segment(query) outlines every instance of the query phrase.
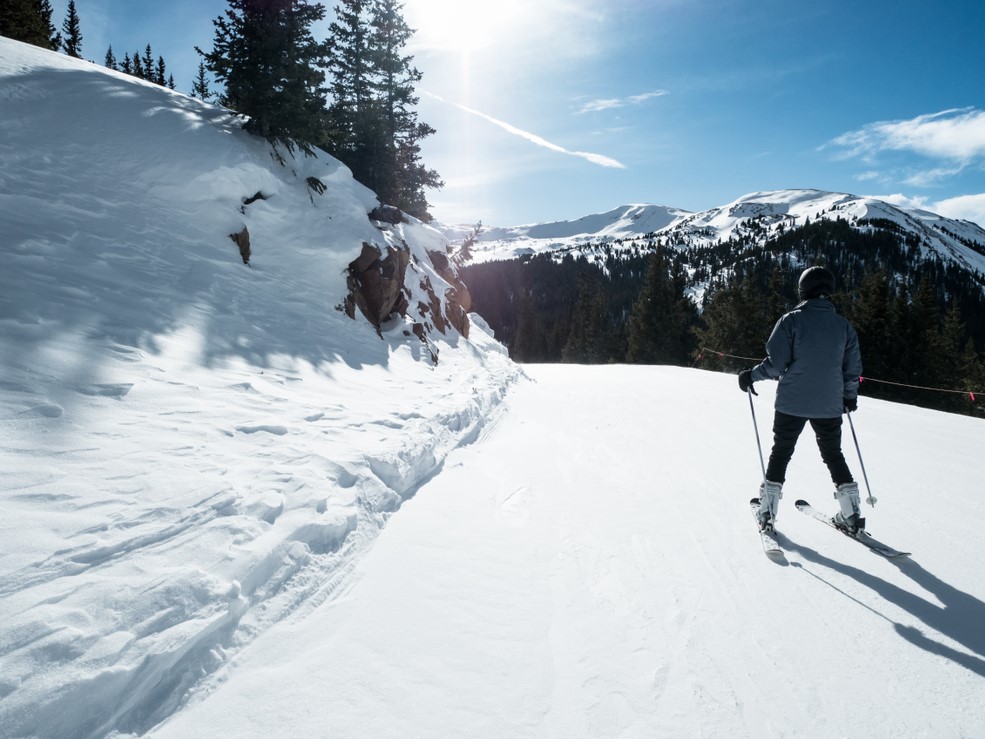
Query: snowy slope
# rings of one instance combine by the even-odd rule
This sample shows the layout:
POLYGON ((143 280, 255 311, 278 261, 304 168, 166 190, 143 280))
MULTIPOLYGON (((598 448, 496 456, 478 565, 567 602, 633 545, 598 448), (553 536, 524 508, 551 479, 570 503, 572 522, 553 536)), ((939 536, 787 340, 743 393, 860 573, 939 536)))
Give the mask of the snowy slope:
MULTIPOLYGON (((915 553, 911 561, 893 565, 792 510, 799 494, 828 509, 833 503, 818 456, 806 435, 790 471, 780 522, 787 559, 777 565, 764 557, 746 506, 760 475, 747 404, 731 377, 671 367, 532 367, 525 379, 475 318, 470 338, 434 335, 440 363, 397 321, 379 338, 364 320, 352 321, 335 309, 346 290, 342 272, 367 240, 382 245, 407 240, 421 272, 440 285, 424 254, 447 243, 439 232, 413 221, 383 232, 365 218, 376 199, 330 157, 296 160, 283 169, 222 110, 84 63, 0 39, 0 716, 3 737, 204 736, 254 737, 977 736, 984 734, 985 631, 980 451, 985 440, 982 421, 863 399, 856 423, 879 505, 868 514, 874 533, 915 553), (252 267, 244 266, 228 235, 247 225, 253 238, 252 267), (329 186, 321 197, 304 185, 310 175, 329 186)), ((772 387, 762 382, 757 405, 765 437, 772 387)))
POLYGON ((424 276, 443 291, 425 252, 448 244, 438 232, 415 221, 381 231, 366 216, 378 201, 337 161, 325 155, 276 163, 267 144, 244 133, 229 112, 91 64, 0 38, 0 603, 0 736, 100 736, 111 730, 142 732, 170 713, 192 685, 286 614, 301 612, 330 597, 394 511, 440 468, 449 450, 472 441, 519 372, 476 319, 468 342, 454 331, 430 336, 441 360, 437 365, 403 320, 392 321, 381 339, 362 316, 353 322, 336 308, 346 295, 345 268, 364 244, 407 243, 413 257, 410 299, 424 276), (229 235, 247 227, 252 238, 252 266, 246 267, 229 235), (307 187, 309 176, 327 186, 322 196, 307 187))
MULTIPOLYGON (((866 509, 873 532, 914 553, 910 560, 888 561, 793 509, 798 495, 831 512, 831 483, 808 433, 794 456, 778 521, 785 558, 773 563, 763 553, 746 501, 756 492, 760 472, 748 403, 730 376, 677 368, 527 366, 533 381, 521 383, 475 445, 451 453, 445 467, 393 521, 358 568, 352 589, 303 618, 282 621, 213 677, 154 737, 269 736, 413 737, 965 737, 985 735, 985 629, 980 451, 985 440, 983 421, 862 398, 855 423, 878 504, 866 509)), ((760 433, 766 434, 775 385, 759 382, 760 433)))
MULTIPOLYGON (((968 270, 985 273, 985 229, 972 222, 951 219, 923 210, 896 206, 874 198, 806 189, 749 193, 726 205, 695 213, 662 206, 637 205, 560 224, 546 224, 508 228, 490 228, 482 233, 473 251, 476 262, 505 259, 548 251, 577 249, 592 244, 623 241, 622 248, 631 248, 641 236, 660 237, 673 244, 708 245, 736 236, 752 226, 763 229, 755 237, 764 240, 775 234, 780 227, 787 229, 820 219, 844 219, 850 222, 865 219, 883 219, 898 224, 902 230, 921 237, 924 255, 935 254, 968 270), (978 243, 978 250, 969 248, 968 242, 978 243)), ((460 228, 445 230, 451 239, 461 241, 467 230, 460 228)))

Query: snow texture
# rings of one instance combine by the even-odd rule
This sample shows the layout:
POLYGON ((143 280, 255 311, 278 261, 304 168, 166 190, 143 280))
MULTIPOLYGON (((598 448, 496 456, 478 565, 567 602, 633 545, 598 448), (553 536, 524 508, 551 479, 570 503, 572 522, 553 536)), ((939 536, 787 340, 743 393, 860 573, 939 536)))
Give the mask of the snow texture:
MULTIPOLYGON (((433 338, 440 362, 396 319, 378 337, 368 323, 341 315, 345 266, 369 243, 404 239, 427 274, 424 251, 448 245, 441 233, 415 221, 383 233, 365 218, 376 198, 327 155, 276 164, 266 143, 247 136, 229 112, 88 64, 0 38, 0 597, 0 735, 7 737, 300 737, 980 736, 985 733, 985 597, 980 420, 863 399, 855 423, 879 506, 866 511, 875 536, 915 554, 904 561, 888 561, 793 510, 798 496, 827 511, 835 505, 819 456, 806 435, 793 459, 778 522, 784 558, 766 559, 747 509, 760 475, 748 404, 732 377, 684 368, 535 366, 520 372, 476 315, 468 342, 453 332, 433 338), (253 266, 246 268, 228 234, 250 230, 253 266), (313 175, 329 186, 320 197, 304 184, 313 175)), ((767 435, 773 384, 759 383, 760 434, 767 435)))

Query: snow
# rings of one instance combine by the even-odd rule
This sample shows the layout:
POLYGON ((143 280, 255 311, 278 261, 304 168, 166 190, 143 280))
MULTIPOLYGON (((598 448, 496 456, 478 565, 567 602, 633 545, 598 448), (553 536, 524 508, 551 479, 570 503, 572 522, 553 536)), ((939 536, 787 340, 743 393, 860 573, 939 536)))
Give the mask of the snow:
MULTIPOLYGON (((334 309, 345 295, 344 268, 365 242, 409 244, 418 274, 441 286, 425 255, 448 244, 440 231, 415 221, 382 232, 365 218, 376 199, 327 155, 280 164, 225 111, 84 63, 0 38, 0 459, 0 735, 13 737, 194 736, 635 737, 670 736, 973 736, 985 733, 981 688, 985 670, 981 421, 863 398, 854 420, 878 505, 867 511, 874 535, 915 554, 909 560, 890 562, 793 510, 797 496, 831 511, 831 485, 808 435, 793 458, 779 520, 783 561, 764 556, 748 508, 760 473, 747 401, 731 376, 673 367, 514 366, 474 314, 470 336, 432 334, 440 362, 396 319, 381 334, 334 309), (252 267, 245 267, 228 235, 247 225, 253 240, 252 267), (309 175, 329 185, 323 197, 307 190, 309 175)), ((759 383, 760 433, 767 437, 773 385, 759 383)))
MULTIPOLYGON (((748 404, 729 376, 677 368, 526 366, 532 380, 520 383, 474 445, 451 452, 443 470, 400 512, 357 568, 350 591, 307 616, 272 628, 153 736, 207 737, 216 727, 234 736, 276 735, 287 725, 296 735, 605 737, 698 736, 971 736, 985 731, 985 708, 979 700, 985 663, 981 514, 976 498, 982 422, 863 398, 855 423, 878 504, 867 512, 874 532, 915 553, 911 560, 887 561, 794 510, 797 495, 830 512, 834 503, 819 454, 806 437, 794 457, 778 522, 786 557, 777 565, 763 554, 748 507, 759 470, 748 404), (930 491, 948 491, 943 516, 925 516, 930 491)), ((768 418, 774 385, 761 382, 758 411, 768 418)))
MULTIPOLYGON (((522 226, 509 228, 491 227, 484 230, 473 250, 475 263, 562 250, 583 251, 590 260, 595 256, 587 247, 602 244, 614 244, 614 250, 635 248, 642 238, 667 238, 673 243, 687 242, 694 245, 709 246, 740 235, 741 230, 753 223, 765 229, 759 238, 763 240, 778 233, 781 227, 787 229, 822 219, 844 219, 851 222, 864 219, 882 219, 890 221, 920 238, 924 257, 936 257, 957 263, 961 268, 985 274, 985 229, 972 222, 952 219, 924 210, 894 205, 872 197, 805 189, 789 189, 749 193, 728 204, 695 213, 657 205, 632 205, 566 222, 522 226), (970 249, 966 242, 978 243, 979 250, 970 249)), ((460 242, 469 231, 464 227, 443 229, 450 239, 460 242)))
MULTIPOLYGON (((588 215, 576 220, 508 227, 483 227, 473 250, 474 262, 479 263, 487 261, 508 259, 562 249, 571 249, 590 244, 636 238, 668 228, 691 214, 686 211, 664 206, 641 204, 621 206, 604 213, 588 215)), ((460 243, 472 230, 473 226, 442 227, 443 233, 455 243, 460 243)))

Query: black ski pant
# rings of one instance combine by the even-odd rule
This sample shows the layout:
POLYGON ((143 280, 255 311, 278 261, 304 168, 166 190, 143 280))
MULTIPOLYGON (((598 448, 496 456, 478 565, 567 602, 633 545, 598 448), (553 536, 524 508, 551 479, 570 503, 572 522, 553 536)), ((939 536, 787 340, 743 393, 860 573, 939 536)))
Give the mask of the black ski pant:
POLYGON ((786 470, 794 451, 797 441, 805 426, 809 422, 815 434, 818 447, 824 462, 828 468, 833 481, 837 485, 854 481, 841 449, 842 417, 814 419, 792 416, 776 410, 773 425, 774 441, 766 473, 767 480, 779 483, 785 482, 786 470))

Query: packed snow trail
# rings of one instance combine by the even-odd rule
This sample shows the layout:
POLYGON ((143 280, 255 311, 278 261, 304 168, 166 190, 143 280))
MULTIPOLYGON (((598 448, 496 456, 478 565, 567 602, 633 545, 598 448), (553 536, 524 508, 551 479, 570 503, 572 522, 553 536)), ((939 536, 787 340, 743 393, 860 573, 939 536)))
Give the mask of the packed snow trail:
MULTIPOLYGON (((804 436, 791 465, 777 524, 785 555, 778 563, 764 557, 746 507, 760 480, 747 403, 730 376, 676 368, 535 366, 476 444, 452 452, 442 472, 394 517, 356 571, 354 587, 304 618, 289 618, 257 639, 153 735, 161 737, 330 736, 348 737, 965 736, 985 733, 985 632, 980 453, 985 426, 978 420, 861 398, 856 425, 880 504, 867 512, 872 531, 915 552, 913 560, 888 561, 797 513, 792 504, 798 495, 833 506, 824 468, 811 438, 804 436)), ((768 416, 774 386, 759 383, 761 415, 768 416)))

